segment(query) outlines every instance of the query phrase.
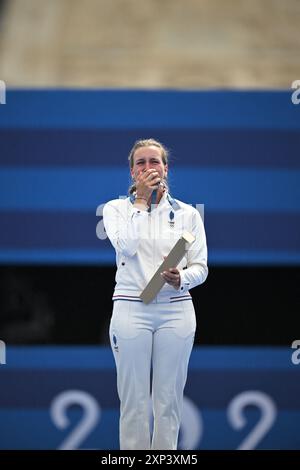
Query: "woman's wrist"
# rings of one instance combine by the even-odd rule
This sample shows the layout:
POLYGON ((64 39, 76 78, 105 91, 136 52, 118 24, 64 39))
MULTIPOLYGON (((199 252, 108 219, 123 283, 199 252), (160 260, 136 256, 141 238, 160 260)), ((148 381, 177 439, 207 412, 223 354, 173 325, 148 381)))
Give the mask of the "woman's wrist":
POLYGON ((142 196, 136 196, 135 201, 136 202, 144 204, 148 206, 148 199, 146 197, 142 196))
POLYGON ((146 200, 144 201, 148 202, 148 198, 147 198, 144 196, 142 196, 136 195, 136 198, 134 199, 139 200, 146 200))
POLYGON ((147 199, 142 197, 141 198, 137 197, 136 197, 134 202, 134 206, 137 207, 143 208, 144 210, 148 209, 149 206, 148 205, 147 199))

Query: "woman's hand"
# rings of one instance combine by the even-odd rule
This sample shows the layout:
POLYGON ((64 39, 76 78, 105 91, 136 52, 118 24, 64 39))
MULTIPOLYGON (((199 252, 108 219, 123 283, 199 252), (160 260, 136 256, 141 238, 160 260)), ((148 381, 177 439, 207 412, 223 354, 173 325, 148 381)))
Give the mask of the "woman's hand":
POLYGON ((180 276, 179 270, 176 268, 170 268, 170 269, 161 273, 161 275, 166 282, 173 287, 178 290, 180 286, 181 281, 180 276))
POLYGON ((135 197, 140 198, 138 197, 149 199, 154 189, 157 189, 159 183, 161 179, 158 172, 154 169, 149 169, 142 172, 137 176, 136 181, 136 190, 137 196, 135 197))

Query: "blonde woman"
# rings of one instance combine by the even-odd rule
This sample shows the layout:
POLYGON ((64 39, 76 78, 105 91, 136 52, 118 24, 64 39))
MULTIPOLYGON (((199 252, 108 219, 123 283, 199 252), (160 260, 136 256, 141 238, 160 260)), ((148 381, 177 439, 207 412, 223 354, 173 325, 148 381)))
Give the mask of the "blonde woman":
POLYGON ((183 394, 187 376, 188 364, 193 345, 196 326, 195 310, 189 290, 205 281, 208 273, 206 240, 204 228, 199 212, 190 205, 172 198, 168 189, 168 152, 164 145, 153 139, 137 140, 129 155, 130 170, 133 182, 127 199, 114 199, 104 206, 104 225, 108 236, 116 251, 117 274, 113 298, 114 304, 110 327, 110 339, 117 370, 117 385, 120 402, 120 446, 121 450, 144 449, 176 450, 181 417, 183 394), (140 300, 140 294, 184 231, 190 231, 196 238, 179 265, 161 274, 166 283, 155 299, 147 305, 140 300), (153 436, 150 432, 149 407, 151 392, 154 419, 153 436))

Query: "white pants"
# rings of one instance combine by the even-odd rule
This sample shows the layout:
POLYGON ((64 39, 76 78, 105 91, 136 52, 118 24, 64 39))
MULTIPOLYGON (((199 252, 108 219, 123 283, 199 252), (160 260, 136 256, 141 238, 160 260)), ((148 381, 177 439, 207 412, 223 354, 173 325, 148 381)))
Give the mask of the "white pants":
POLYGON ((113 314, 110 325, 110 339, 117 370, 117 385, 120 402, 120 450, 145 449, 176 450, 180 423, 184 388, 186 381, 189 358, 192 350, 196 325, 195 313, 192 300, 180 301, 172 303, 153 303, 146 305, 140 302, 126 301, 119 300, 114 302, 113 314), (152 441, 150 434, 149 407, 151 384, 154 422, 152 441), (152 385, 150 379, 152 365, 152 385))

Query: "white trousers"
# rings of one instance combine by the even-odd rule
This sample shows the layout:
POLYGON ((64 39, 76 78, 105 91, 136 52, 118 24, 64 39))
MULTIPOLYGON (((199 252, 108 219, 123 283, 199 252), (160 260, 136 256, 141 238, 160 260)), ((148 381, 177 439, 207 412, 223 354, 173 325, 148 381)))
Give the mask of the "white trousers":
POLYGON ((120 400, 120 450, 152 449, 165 450, 169 449, 176 450, 182 410, 183 394, 187 376, 188 363, 193 345, 196 326, 195 312, 192 300, 179 301, 172 303, 153 303, 146 305, 140 302, 118 300, 114 302, 114 306, 110 326, 110 339, 117 370, 117 387, 120 400), (152 440, 150 433, 149 405, 151 392, 152 385, 152 401, 154 422, 152 440), (152 367, 152 383, 150 381, 152 367))

